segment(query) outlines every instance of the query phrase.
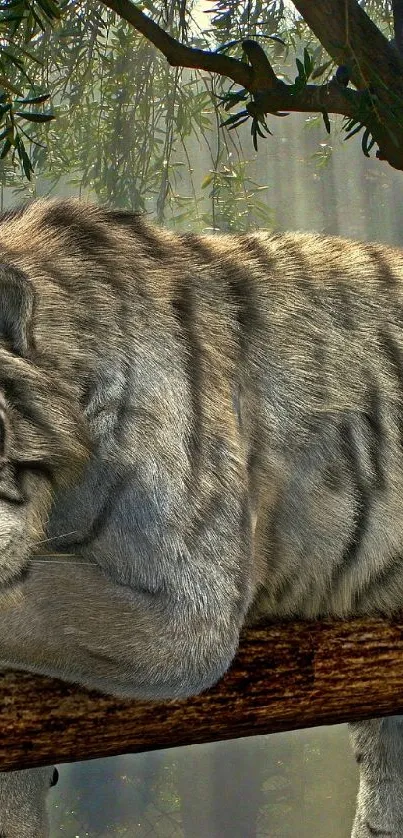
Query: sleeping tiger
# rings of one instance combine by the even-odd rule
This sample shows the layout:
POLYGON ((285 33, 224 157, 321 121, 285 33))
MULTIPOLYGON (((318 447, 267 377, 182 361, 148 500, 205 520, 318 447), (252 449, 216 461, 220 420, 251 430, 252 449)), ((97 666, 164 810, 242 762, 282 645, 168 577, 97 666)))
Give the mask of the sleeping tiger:
MULTIPOLYGON (((1 216, 0 225, 0 666, 55 676, 117 696, 159 699, 190 696, 211 687, 225 672, 236 654, 241 627, 264 618, 314 618, 395 612, 403 602, 403 252, 388 247, 314 235, 253 233, 239 236, 204 237, 155 229, 139 216, 68 201, 40 201, 1 216), (74 573, 65 554, 74 556, 74 573)), ((403 732, 398 718, 352 724, 352 741, 361 772, 354 837, 403 836, 403 732)), ((44 838, 48 833, 44 799, 54 773, 51 768, 0 775, 0 834, 5 838, 44 838)))

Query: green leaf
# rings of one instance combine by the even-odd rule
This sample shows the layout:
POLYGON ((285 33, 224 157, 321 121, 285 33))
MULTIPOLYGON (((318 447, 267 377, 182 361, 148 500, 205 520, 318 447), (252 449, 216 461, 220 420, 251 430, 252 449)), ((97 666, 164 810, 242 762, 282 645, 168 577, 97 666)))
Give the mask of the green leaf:
POLYGON ((256 132, 258 133, 261 138, 265 139, 265 135, 261 129, 258 122, 257 121, 255 128, 256 132))
POLYGON ((21 6, 21 0, 6 0, 8 1, 4 3, 0 3, 0 11, 8 11, 10 8, 19 7, 21 6))
POLYGON ((334 62, 331 59, 323 64, 314 69, 311 75, 313 81, 314 80, 318 78, 328 69, 329 69, 334 62))
POLYGON ((55 119, 55 115, 50 113, 39 113, 28 111, 17 111, 16 116, 23 118, 28 121, 36 123, 43 123, 48 122, 55 119))
POLYGON ((29 97, 21 99, 17 99, 16 102, 18 104, 38 104, 42 103, 46 101, 50 98, 50 94, 43 94, 37 96, 29 97))
POLYGON ((14 28, 14 31, 21 23, 24 18, 23 14, 17 15, 19 14, 1 14, 0 17, 0 26, 3 24, 8 24, 12 22, 17 22, 17 27, 14 28))
POLYGON ((16 147, 18 155, 20 159, 25 175, 30 182, 31 179, 31 175, 34 171, 29 157, 25 149, 24 143, 19 136, 16 147))
POLYGON ((55 19, 60 19, 61 13, 59 6, 52 0, 37 0, 37 5, 40 7, 41 11, 45 13, 50 20, 55 19))
POLYGON ((331 130, 329 118, 328 114, 326 110, 323 110, 322 115, 325 127, 328 134, 330 134, 331 130))
POLYGON ((236 122, 241 118, 245 116, 248 118, 249 114, 248 115, 248 111, 245 110, 238 112, 235 114, 231 115, 228 119, 221 123, 219 127, 226 127, 236 122))
POLYGON ((310 75, 312 70, 313 64, 311 56, 310 56, 308 51, 305 47, 304 52, 304 68, 307 79, 310 75))
POLYGON ((32 16, 40 29, 43 31, 47 28, 44 22, 36 12, 34 7, 33 4, 29 4, 30 14, 31 12, 32 16))
POLYGON ((249 113, 248 115, 239 120, 238 122, 231 125, 228 129, 229 130, 237 129, 238 127, 247 121, 248 121, 249 117, 249 113))
POLYGON ((8 103, 2 104, 0 104, 0 118, 1 118, 7 113, 11 110, 11 104, 9 101, 8 103))
MULTIPOLYGON (((4 48, 3 53, 3 57, 4 57, 18 68, 18 69, 25 77, 28 81, 32 87, 32 82, 29 76, 25 70, 23 62, 8 50, 4 48)), ((20 95, 19 91, 17 95, 20 95)))
POLYGON ((366 129, 363 135, 361 144, 364 155, 369 158, 370 156, 369 152, 375 143, 375 140, 371 136, 369 129, 366 129))
POLYGON ((4 139, 10 135, 12 135, 13 131, 11 124, 9 124, 0 134, 0 142, 4 139))
POLYGON ((296 63, 299 73, 299 77, 305 79, 305 70, 304 66, 301 61, 297 58, 296 59, 296 63))
POLYGON ((6 139, 0 154, 0 159, 4 159, 9 152, 12 146, 12 144, 9 139, 6 139))
POLYGON ((205 176, 205 177, 202 182, 201 187, 203 189, 207 188, 214 179, 215 175, 215 173, 210 173, 205 176))
POLYGON ((0 75, 0 87, 4 88, 8 93, 12 93, 19 96, 22 95, 20 90, 16 87, 6 78, 2 75, 0 75))
POLYGON ((359 132, 363 127, 362 123, 359 123, 354 129, 350 131, 344 139, 345 140, 347 140, 359 132))

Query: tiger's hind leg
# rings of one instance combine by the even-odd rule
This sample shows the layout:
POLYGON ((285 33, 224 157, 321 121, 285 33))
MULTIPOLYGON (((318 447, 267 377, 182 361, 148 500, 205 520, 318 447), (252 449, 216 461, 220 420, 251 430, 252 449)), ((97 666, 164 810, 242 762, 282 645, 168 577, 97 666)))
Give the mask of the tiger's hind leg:
POLYGON ((51 786, 57 783, 57 772, 53 765, 48 767, 4 772, 0 772, 0 838, 47 838, 49 834, 49 826, 46 805, 47 794, 51 786))
POLYGON ((355 757, 359 766, 360 778, 356 814, 351 838, 372 838, 376 836, 387 838, 403 838, 403 716, 388 717, 349 724, 349 729, 355 757))

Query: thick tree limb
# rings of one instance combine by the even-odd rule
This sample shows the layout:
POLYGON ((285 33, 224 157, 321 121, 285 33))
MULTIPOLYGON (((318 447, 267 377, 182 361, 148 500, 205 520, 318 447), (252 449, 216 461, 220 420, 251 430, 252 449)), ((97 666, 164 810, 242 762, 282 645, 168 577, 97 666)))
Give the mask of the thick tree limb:
POLYGON ((231 57, 206 50, 188 47, 168 34, 157 24, 140 10, 129 0, 103 0, 105 5, 125 20, 141 33, 164 54, 171 66, 178 66, 199 69, 203 69, 228 77, 238 84, 249 89, 249 85, 252 84, 252 70, 247 64, 231 57))
POLYGON ((345 89, 335 79, 324 85, 308 85, 298 91, 278 79, 263 49, 254 41, 244 41, 244 48, 250 64, 220 53, 193 48, 179 42, 141 11, 129 0, 104 0, 104 4, 132 25, 164 54, 171 65, 205 70, 227 77, 252 94, 253 100, 247 109, 251 115, 296 111, 301 112, 327 112, 355 118, 367 128, 379 147, 377 156, 396 168, 403 169, 403 59, 396 48, 391 45, 355 0, 323 0, 316 2, 309 0, 295 0, 295 6, 328 52, 338 65, 348 65, 350 78, 358 90, 345 89))
POLYGON ((310 0, 293 0, 295 6, 311 30, 338 65, 348 65, 350 69, 350 77, 356 88, 368 88, 370 84, 382 81, 387 86, 391 83, 391 91, 403 93, 403 62, 395 48, 387 40, 356 0, 321 0, 317 3, 310 0))
POLYGON ((395 44, 401 56, 403 56, 403 0, 392 0, 393 18, 394 22, 395 44))
POLYGON ((350 72, 350 78, 358 89, 372 90, 375 95, 372 111, 367 114, 365 123, 379 146, 378 157, 387 161, 396 169, 403 169, 403 60, 398 51, 385 37, 371 20, 356 0, 323 0, 316 2, 309 0, 294 0, 294 4, 308 25, 333 59, 340 65, 348 65, 350 72))
POLYGON ((245 630, 237 659, 230 671, 216 687, 204 694, 190 700, 160 703, 140 702, 114 699, 53 680, 12 672, 0 675, 1 715, 0 766, 2 770, 62 762, 253 735, 403 712, 403 618, 399 620, 362 619, 349 622, 289 623, 245 630))
POLYGON ((311 112, 321 112, 325 109, 332 113, 352 116, 360 101, 359 93, 352 90, 347 91, 335 82, 322 85, 308 85, 301 93, 295 94, 290 86, 278 79, 263 49, 254 41, 245 41, 243 45, 251 64, 216 52, 189 47, 172 37, 140 10, 129 0, 104 0, 104 4, 132 25, 163 53, 171 65, 204 70, 229 78, 251 93, 259 93, 259 107, 266 113, 274 113, 278 111, 311 112))

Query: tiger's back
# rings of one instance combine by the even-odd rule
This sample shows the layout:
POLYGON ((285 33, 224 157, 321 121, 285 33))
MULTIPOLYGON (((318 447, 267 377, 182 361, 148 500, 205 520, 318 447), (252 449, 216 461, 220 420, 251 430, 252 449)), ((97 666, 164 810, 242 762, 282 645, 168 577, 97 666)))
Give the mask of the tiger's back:
MULTIPOLYGON (((70 388, 80 384, 86 412, 93 429, 117 423, 120 448, 131 463, 164 471, 159 504, 169 508, 161 528, 188 514, 189 546, 220 508, 220 524, 232 542, 238 524, 231 512, 236 499, 242 507, 243 542, 238 569, 243 612, 253 621, 259 617, 341 615, 397 609, 403 595, 402 547, 403 543, 402 383, 403 373, 403 253, 393 248, 307 234, 264 234, 208 237, 160 231, 136 216, 68 202, 38 202, 4 219, 0 226, 0 257, 23 270, 34 286, 37 301, 36 346, 42 360, 41 345, 46 338, 46 364, 55 365, 70 388), (251 551, 254 559, 246 572, 241 558, 251 551), (59 321, 60 292, 63 296, 64 328, 59 321)), ((62 526, 67 533, 70 524, 67 514, 62 526)), ((62 525, 59 517, 49 532, 62 525)))
MULTIPOLYGON (((216 683, 229 667, 237 651, 241 626, 265 618, 393 612, 401 607, 403 591, 403 392, 403 252, 391 248, 305 234, 203 237, 157 230, 137 216, 66 202, 36 202, 0 219, 0 665, 64 679, 117 696, 157 700, 195 695, 216 683)), ((351 729, 361 780, 353 838, 384 834, 399 838, 403 833, 402 783, 403 727, 394 718, 359 723, 351 729)), ((32 811, 45 824, 44 795, 54 773, 48 768, 28 782, 24 771, 0 780, 0 833, 32 836, 32 811)), ((41 825, 34 838, 45 838, 41 825)))
POLYGON ((397 249, 316 235, 287 233, 278 235, 260 234, 209 239, 191 237, 194 253, 218 275, 222 294, 232 297, 239 329, 239 360, 234 378, 235 403, 245 450, 254 528, 254 582, 258 591, 248 618, 333 615, 346 616, 356 613, 390 612, 400 607, 403 597, 402 426, 403 394, 403 254, 397 249))

